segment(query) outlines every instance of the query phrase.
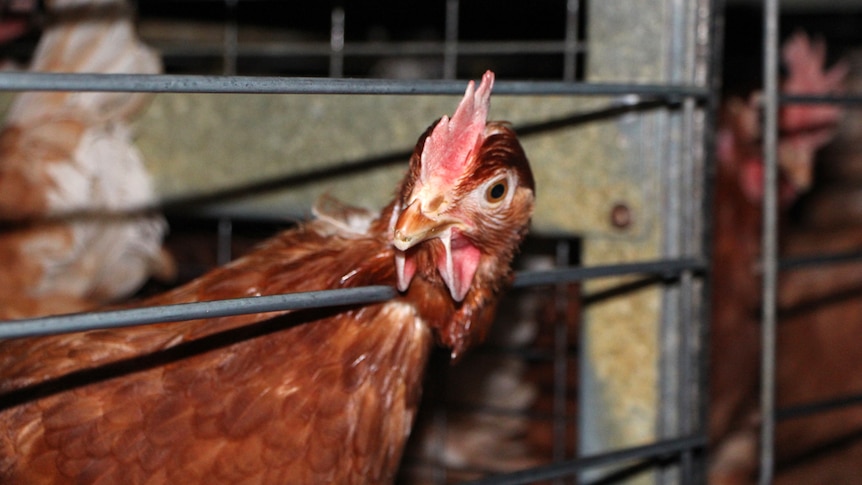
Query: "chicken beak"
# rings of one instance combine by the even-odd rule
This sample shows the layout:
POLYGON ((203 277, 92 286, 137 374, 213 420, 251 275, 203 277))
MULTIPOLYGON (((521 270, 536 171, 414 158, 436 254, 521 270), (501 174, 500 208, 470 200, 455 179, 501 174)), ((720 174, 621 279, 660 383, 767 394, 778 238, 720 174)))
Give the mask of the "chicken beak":
POLYGON ((812 184, 814 160, 814 151, 803 148, 796 147, 791 144, 780 144, 779 149, 779 165, 788 182, 793 186, 797 194, 805 192, 810 188, 812 184))
POLYGON ((400 215, 394 227, 394 236, 393 243, 395 247, 401 251, 405 251, 418 244, 431 238, 440 236, 440 233, 451 225, 451 221, 445 220, 441 221, 433 219, 427 216, 421 207, 420 199, 416 199, 409 205, 404 210, 400 215))
POLYGON ((397 250, 395 258, 399 291, 406 291, 416 270, 415 262, 408 257, 406 251, 420 243, 438 237, 444 248, 443 258, 437 261, 437 269, 455 301, 462 301, 468 291, 478 264, 479 250, 462 238, 453 243, 453 235, 460 222, 448 217, 435 217, 435 213, 429 216, 422 208, 421 199, 412 201, 398 217, 393 229, 393 244, 397 250))
POLYGON ((397 286, 400 291, 407 291, 416 270, 416 262, 406 254, 407 250, 439 233, 439 225, 433 220, 425 215, 420 199, 415 199, 398 215, 393 227, 393 244, 397 250, 395 256, 397 279, 397 286))

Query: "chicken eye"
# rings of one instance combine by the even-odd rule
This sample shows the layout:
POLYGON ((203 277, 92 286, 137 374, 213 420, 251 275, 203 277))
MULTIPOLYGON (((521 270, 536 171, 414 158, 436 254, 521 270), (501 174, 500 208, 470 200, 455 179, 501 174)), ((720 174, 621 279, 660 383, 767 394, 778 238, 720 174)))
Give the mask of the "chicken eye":
POLYGON ((501 179, 489 187, 486 192, 486 200, 489 202, 494 203, 498 202, 504 198, 508 190, 508 181, 505 179, 501 179))

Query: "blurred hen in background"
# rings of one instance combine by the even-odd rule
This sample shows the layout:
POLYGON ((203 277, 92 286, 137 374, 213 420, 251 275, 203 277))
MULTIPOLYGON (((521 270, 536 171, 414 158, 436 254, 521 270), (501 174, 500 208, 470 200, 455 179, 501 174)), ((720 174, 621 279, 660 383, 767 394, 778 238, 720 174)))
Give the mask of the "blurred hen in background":
MULTIPOLYGON (((720 107, 717 137, 717 169, 714 216, 713 279, 710 380, 710 435, 714 450, 711 483, 749 483, 757 469, 758 407, 759 386, 761 293, 760 275, 762 207, 764 168, 762 145, 762 92, 753 89, 756 79, 747 86, 738 78, 746 76, 730 55, 725 64, 725 94, 720 107)), ((785 105, 780 109, 778 147, 780 220, 784 223, 791 205, 811 187, 815 155, 834 136, 843 111, 836 105, 785 105)), ((842 92, 848 65, 842 62, 826 68, 826 43, 821 39, 813 40, 800 30, 781 44, 781 60, 784 71, 780 85, 782 94, 836 94, 842 92)))
MULTIPOLYGON (((174 271, 173 262, 160 246, 167 227, 163 218, 146 210, 154 201, 154 191, 141 156, 133 144, 129 122, 145 108, 150 95, 138 93, 76 92, 27 92, 17 96, 7 114, 0 138, 0 278, 0 318, 17 318, 80 311, 132 294, 152 275, 170 279, 174 271)), ((139 41, 132 25, 130 6, 119 0, 58 0, 45 3, 49 21, 36 49, 28 71, 95 73, 152 74, 162 72, 159 57, 139 41)))

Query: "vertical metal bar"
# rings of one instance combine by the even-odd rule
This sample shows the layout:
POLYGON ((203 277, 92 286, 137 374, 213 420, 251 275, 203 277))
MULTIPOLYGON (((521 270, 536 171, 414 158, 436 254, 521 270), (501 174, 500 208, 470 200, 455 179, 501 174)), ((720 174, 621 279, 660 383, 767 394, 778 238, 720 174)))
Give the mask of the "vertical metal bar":
POLYGON ((331 18, 330 43, 330 57, 329 76, 333 78, 341 78, 344 74, 344 58, 345 28, 345 10, 341 7, 336 7, 332 9, 331 18))
MULTIPOLYGON (((695 400, 693 380, 691 371, 696 360, 691 357, 696 353, 692 345, 692 336, 697 328, 694 311, 693 275, 691 271, 684 271, 679 282, 679 304, 680 326, 679 359, 679 389, 678 406, 680 414, 678 424, 678 430, 681 435, 689 435, 692 431, 693 413, 695 400)), ((682 200, 680 211, 682 238, 680 250, 682 256, 687 257, 695 255, 695 196, 693 174, 693 165, 697 158, 694 148, 694 139, 696 132, 694 127, 695 107, 694 99, 688 98, 683 102, 681 153, 684 160, 680 167, 680 196, 682 200)), ((681 455, 681 479, 683 483, 692 483, 694 455, 690 449, 681 455)), ((694 30, 695 25, 689 27, 694 30)))
MULTIPOLYGON (((692 271, 683 271, 677 283, 665 287, 663 302, 661 378, 661 393, 660 435, 665 438, 689 435, 696 429, 699 417, 697 404, 701 398, 697 368, 700 347, 698 337, 702 323, 698 317, 695 289, 696 279, 692 271)), ((686 97, 679 113, 669 115, 666 126, 670 134, 668 139, 666 167, 663 171, 663 187, 666 192, 663 227, 665 235, 664 254, 669 257, 699 257, 702 248, 697 235, 701 225, 698 217, 702 190, 695 180, 695 174, 703 166, 704 152, 699 143, 704 133, 698 106, 694 98, 686 97)), ((703 65, 706 60, 702 54, 703 34, 700 2, 674 2, 670 22, 673 33, 669 47, 671 62, 668 79, 671 83, 692 84, 702 81, 703 65)), ((696 456, 693 450, 683 450, 678 465, 661 470, 657 477, 657 483, 695 483, 697 469, 696 456)))
POLYGON ((778 176, 777 155, 778 109, 778 0, 764 0, 764 64, 763 68, 764 82, 764 180, 762 260, 763 273, 761 390, 761 413, 762 417, 759 484, 767 485, 772 482, 774 464, 775 402, 776 311, 777 259, 777 180, 778 176))
POLYGON ((580 0, 567 0, 566 7, 566 22, 564 46, 564 59, 563 80, 569 82, 574 82, 576 77, 577 65, 578 43, 578 21, 580 6, 580 0))
MULTIPOLYGON (((437 404, 434 409, 433 422, 433 428, 436 432, 432 434, 435 437, 431 446, 433 447, 432 460, 432 471, 431 482, 437 485, 445 485, 447 482, 447 471, 445 463, 446 445, 448 426, 448 419, 446 407, 441 404, 437 404)), ((448 382, 448 367, 446 370, 444 388, 445 389, 448 382)))
MULTIPOLYGON (((238 33, 236 14, 238 0, 224 0, 226 13, 223 48, 223 74, 227 76, 236 75, 237 71, 238 33)), ((220 218, 217 227, 216 256, 217 264, 221 266, 228 263, 232 258, 231 250, 232 236, 232 221, 228 218, 220 218)))
POLYGON ((444 79, 455 79, 457 75, 458 47, 459 2, 459 0, 447 0, 446 4, 445 27, 444 67, 444 79))
MULTIPOLYGON (((715 179, 717 165, 715 144, 716 140, 715 136, 720 100, 724 38, 724 0, 703 0, 706 5, 701 13, 704 23, 708 26, 706 30, 708 50, 705 54, 707 67, 703 74, 703 79, 710 93, 707 99, 703 130, 703 164, 698 178, 702 186, 702 193, 700 211, 702 224, 700 228, 701 254, 707 257, 713 254, 714 242, 714 218, 712 217, 715 197, 715 179)), ((697 427, 699 435, 707 437, 711 407, 709 396, 711 370, 710 365, 712 358, 710 345, 712 305, 712 273, 714 261, 709 260, 706 278, 700 281, 700 292, 701 300, 698 312, 703 323, 697 336, 700 349, 700 364, 698 369, 700 399, 698 405, 697 427)), ((698 462, 698 483, 707 483, 709 450, 698 462)))
MULTIPOLYGON (((678 283, 671 283, 662 287, 660 327, 659 382, 658 423, 657 436, 665 439, 679 435, 681 410, 679 406, 682 392, 681 378, 682 368, 680 358, 682 354, 681 341, 683 322, 681 311, 681 292, 678 283)), ((663 149, 665 156, 661 166, 662 228, 663 235, 662 252, 664 257, 674 258, 680 256, 683 237, 681 215, 682 194, 681 177, 682 153, 679 145, 682 134, 682 121, 677 113, 661 117, 662 126, 657 129, 668 134, 663 149)), ((657 470, 656 484, 680 483, 679 467, 671 466, 657 470)))
MULTIPOLYGON (((553 426, 553 444, 552 457, 555 463, 566 459, 567 437, 566 433, 567 423, 568 355, 568 327, 567 310, 568 284, 563 283, 556 286, 555 291, 555 311, 556 315, 554 343, 553 426)), ((570 255, 571 249, 569 241, 561 239, 556 242, 555 264, 559 267, 567 267, 570 263, 570 255)), ((561 483, 559 480, 554 483, 561 483)))
MULTIPOLYGON (((579 350, 577 357, 578 386, 576 424, 576 452, 575 457, 579 459, 583 457, 585 450, 589 450, 596 435, 596 425, 600 420, 594 419, 597 414, 589 405, 592 401, 588 399, 588 394, 597 388, 594 378, 594 373, 588 353, 589 345, 589 323, 588 312, 583 307, 579 318, 578 335, 577 335, 579 350)), ((576 474, 576 483, 589 483, 590 476, 587 472, 581 471, 576 474)), ((583 302, 585 285, 580 285, 579 296, 583 302)))
MULTIPOLYGON (((683 309, 683 291, 678 281, 664 286, 662 290, 660 331, 659 383, 658 422, 657 436, 664 439, 680 436, 682 432, 682 419, 685 413, 683 405, 685 389, 683 381, 686 368, 684 338, 686 324, 683 309)), ((684 112, 671 111, 656 119, 657 131, 667 133, 662 148, 664 155, 660 156, 662 212, 662 253, 664 257, 674 258, 683 256, 686 239, 686 227, 683 219, 686 189, 682 176, 688 156, 685 143, 690 135, 687 129, 684 112)), ((689 47, 685 12, 689 8, 687 2, 668 2, 670 7, 666 13, 665 21, 668 32, 668 66, 665 76, 666 82, 683 83, 689 82, 690 63, 687 54, 689 47)), ((656 484, 681 484, 685 458, 681 455, 681 461, 677 464, 657 469, 655 479, 656 484)))
POLYGON ((217 245, 216 252, 217 262, 219 266, 229 263, 232 259, 232 222, 230 218, 224 217, 219 219, 217 229, 217 245))
POLYGON ((236 17, 237 4, 238 0, 224 0, 226 13, 223 48, 223 75, 236 75, 237 71, 238 33, 236 17))

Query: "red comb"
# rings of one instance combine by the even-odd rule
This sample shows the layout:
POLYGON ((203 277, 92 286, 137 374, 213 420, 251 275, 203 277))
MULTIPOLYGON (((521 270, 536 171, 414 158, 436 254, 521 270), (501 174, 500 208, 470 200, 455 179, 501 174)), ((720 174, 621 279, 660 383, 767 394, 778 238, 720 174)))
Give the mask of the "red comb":
POLYGON ((426 180, 431 177, 452 183, 462 174, 470 153, 478 143, 485 128, 490 101, 490 94, 494 80, 494 72, 486 71, 478 88, 474 90, 474 82, 470 80, 463 98, 451 119, 445 116, 440 120, 426 139, 422 153, 422 179, 426 180))
MULTIPOLYGON (((791 36, 782 47, 782 56, 787 66, 788 74, 782 85, 782 93, 787 94, 820 95, 839 94, 844 91, 844 82, 850 66, 844 61, 839 62, 827 70, 824 66, 826 61, 826 43, 821 39, 810 39, 808 35, 801 31, 791 36)), ((841 106, 825 105, 791 105, 782 107, 782 113, 780 119, 781 129, 787 131, 796 131, 828 125, 835 125, 841 117, 842 111, 841 106)))

